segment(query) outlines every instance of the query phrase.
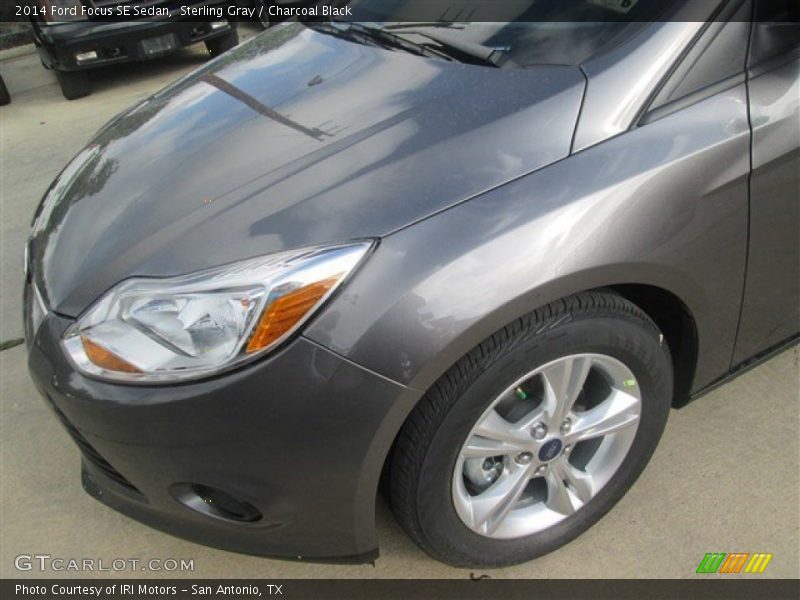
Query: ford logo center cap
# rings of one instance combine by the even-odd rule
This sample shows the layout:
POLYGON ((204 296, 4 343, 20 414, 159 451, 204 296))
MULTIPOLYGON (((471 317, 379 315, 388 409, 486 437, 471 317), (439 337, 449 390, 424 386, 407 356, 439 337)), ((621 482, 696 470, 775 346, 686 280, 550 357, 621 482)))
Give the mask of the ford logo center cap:
POLYGON ((558 456, 562 452, 563 444, 560 439, 552 439, 546 443, 539 449, 538 457, 541 462, 549 462, 558 456))

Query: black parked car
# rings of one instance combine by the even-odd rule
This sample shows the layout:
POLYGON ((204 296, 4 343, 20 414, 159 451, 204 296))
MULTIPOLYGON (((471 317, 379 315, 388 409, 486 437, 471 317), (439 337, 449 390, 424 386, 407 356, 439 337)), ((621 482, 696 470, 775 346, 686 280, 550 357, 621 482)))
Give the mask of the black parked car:
POLYGON ((216 56, 238 45, 238 34, 235 23, 226 19, 228 3, 224 0, 186 0, 180 6, 222 10, 222 18, 203 22, 179 17, 181 7, 168 0, 60 0, 56 3, 49 0, 39 0, 38 9, 31 17, 37 47, 44 67, 54 70, 64 96, 71 101, 91 94, 91 81, 87 70, 112 64, 144 60, 159 57, 181 47, 204 41, 211 56, 216 56), (149 9, 168 9, 171 17, 156 16, 134 21, 118 21, 100 20, 81 16, 81 7, 99 9, 114 9, 125 4, 130 11, 149 9), (57 4, 60 8, 76 8, 77 15, 53 17, 52 7, 57 4))

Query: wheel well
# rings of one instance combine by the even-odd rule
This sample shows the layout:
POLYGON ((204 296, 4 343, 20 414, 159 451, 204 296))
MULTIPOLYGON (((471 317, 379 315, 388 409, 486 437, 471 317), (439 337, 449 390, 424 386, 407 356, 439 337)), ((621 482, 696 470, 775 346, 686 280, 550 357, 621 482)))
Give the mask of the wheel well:
MULTIPOLYGON (((643 311, 654 321, 666 339, 672 359, 675 379, 672 406, 678 408, 686 405, 690 399, 696 364, 698 343, 695 321, 688 307, 675 295, 661 288, 639 284, 623 284, 600 288, 613 291, 639 307, 643 311)), ((380 490, 388 503, 388 468, 391 464, 395 442, 385 458, 380 478, 380 490)))
POLYGON ((661 288, 637 284, 626 284, 607 287, 635 304, 653 320, 666 338, 672 359, 675 379, 673 402, 673 407, 680 407, 686 405, 690 398, 695 371, 698 345, 695 321, 686 305, 675 295, 661 288))

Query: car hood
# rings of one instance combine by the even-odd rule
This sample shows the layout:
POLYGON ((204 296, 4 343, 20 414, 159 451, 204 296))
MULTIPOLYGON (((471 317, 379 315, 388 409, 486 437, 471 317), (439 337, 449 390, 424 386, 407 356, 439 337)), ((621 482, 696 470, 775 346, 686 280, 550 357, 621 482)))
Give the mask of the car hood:
POLYGON ((274 28, 212 62, 115 119, 66 167, 47 193, 35 219, 30 251, 37 285, 52 311, 75 317, 111 287, 126 277, 175 275, 292 248, 385 235, 568 155, 585 84, 581 71, 568 67, 496 69, 420 57, 340 40, 294 23, 274 28))

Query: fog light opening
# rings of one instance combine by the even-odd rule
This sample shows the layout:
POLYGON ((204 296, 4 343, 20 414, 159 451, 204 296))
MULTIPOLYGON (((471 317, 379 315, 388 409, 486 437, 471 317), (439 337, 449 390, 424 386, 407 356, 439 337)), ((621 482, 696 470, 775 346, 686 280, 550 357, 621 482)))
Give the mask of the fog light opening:
POLYGON ((261 512, 251 504, 245 501, 238 499, 231 494, 220 489, 199 483, 173 485, 173 494, 177 500, 189 508, 207 516, 228 521, 247 523, 259 521, 262 517, 261 512))

